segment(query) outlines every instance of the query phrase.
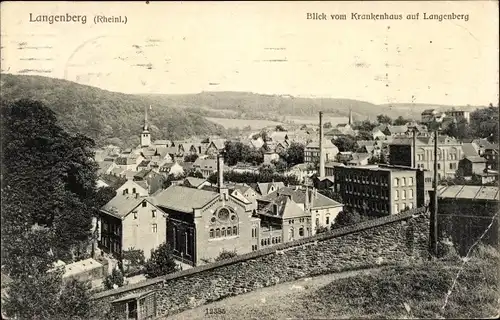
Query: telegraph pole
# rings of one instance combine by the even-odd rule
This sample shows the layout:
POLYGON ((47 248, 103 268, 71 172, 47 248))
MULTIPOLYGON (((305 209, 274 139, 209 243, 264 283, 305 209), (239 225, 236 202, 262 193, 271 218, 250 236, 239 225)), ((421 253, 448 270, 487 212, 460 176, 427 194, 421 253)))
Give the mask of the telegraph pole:
POLYGON ((436 257, 438 253, 438 197, 437 189, 438 185, 438 156, 437 158, 438 152, 438 128, 436 123, 436 127, 434 133, 434 163, 433 186, 434 191, 433 196, 433 200, 432 225, 431 229, 432 231, 431 243, 432 251, 436 257))

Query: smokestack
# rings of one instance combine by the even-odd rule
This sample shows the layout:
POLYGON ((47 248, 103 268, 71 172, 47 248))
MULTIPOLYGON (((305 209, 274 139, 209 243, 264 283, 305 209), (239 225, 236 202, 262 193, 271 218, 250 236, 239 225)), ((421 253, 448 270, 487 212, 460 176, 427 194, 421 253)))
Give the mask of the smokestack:
POLYGON ((323 113, 321 110, 319 113, 319 127, 320 125, 319 132, 319 147, 320 151, 319 168, 319 177, 322 178, 325 176, 325 157, 323 147, 324 149, 323 142, 323 134, 324 136, 323 129, 323 113))
POLYGON ((223 188, 224 188, 223 176, 224 164, 224 160, 222 155, 218 153, 217 158, 217 168, 218 180, 217 182, 219 191, 223 188))

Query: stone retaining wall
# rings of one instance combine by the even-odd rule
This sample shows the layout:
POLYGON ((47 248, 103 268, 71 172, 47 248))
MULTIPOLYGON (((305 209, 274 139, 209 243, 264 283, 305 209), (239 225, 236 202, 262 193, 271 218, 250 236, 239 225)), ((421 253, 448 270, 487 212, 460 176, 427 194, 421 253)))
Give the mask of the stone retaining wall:
POLYGON ((112 301, 127 294, 152 290, 156 290, 158 315, 169 315, 227 297, 251 291, 255 289, 301 278, 336 272, 387 265, 407 263, 411 261, 428 259, 429 214, 424 207, 400 214, 367 221, 359 224, 253 252, 226 260, 197 267, 132 285, 96 294, 93 298, 107 305, 112 301))

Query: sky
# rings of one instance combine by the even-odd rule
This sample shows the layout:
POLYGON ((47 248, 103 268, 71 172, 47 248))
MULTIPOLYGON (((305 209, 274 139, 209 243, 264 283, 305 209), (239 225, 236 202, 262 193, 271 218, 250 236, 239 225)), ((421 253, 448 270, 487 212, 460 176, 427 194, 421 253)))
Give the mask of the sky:
POLYGON ((498 6, 496 1, 382 2, 165 2, 157 3, 133 2, 1 2, 2 72, 48 76, 125 93, 155 93, 174 94, 207 91, 242 91, 269 94, 288 94, 293 96, 347 98, 367 101, 378 104, 407 102, 454 105, 485 105, 498 102, 499 39, 498 32, 498 6), (86 23, 30 23, 30 16, 67 14, 87 15, 86 23), (403 20, 351 20, 352 12, 363 14, 403 14, 403 20), (423 14, 469 14, 469 20, 423 20, 423 14), (346 14, 348 20, 307 20, 307 13, 346 14), (127 23, 94 24, 93 20, 96 15, 127 17, 127 23), (419 20, 407 20, 406 15, 419 13, 419 20))

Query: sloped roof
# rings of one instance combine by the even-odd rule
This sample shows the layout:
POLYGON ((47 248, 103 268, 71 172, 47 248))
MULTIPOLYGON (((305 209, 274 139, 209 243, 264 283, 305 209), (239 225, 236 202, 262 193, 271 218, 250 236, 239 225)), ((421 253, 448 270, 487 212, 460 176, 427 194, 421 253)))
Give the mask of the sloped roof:
POLYGON ((494 200, 499 201, 499 187, 491 186, 481 186, 459 185, 452 185, 450 186, 445 186, 439 189, 438 190, 438 197, 441 198, 469 199, 480 200, 494 200))
POLYGON ((119 218, 123 218, 126 216, 141 203, 146 200, 147 202, 147 197, 141 197, 136 194, 124 195, 118 194, 100 209, 102 211, 111 215, 119 218))
POLYGON ((144 169, 138 172, 134 175, 134 178, 144 178, 152 171, 148 169, 144 169))
POLYGON ((275 198, 267 205, 259 211, 259 213, 271 216, 276 216, 285 219, 305 216, 308 215, 301 206, 285 195, 280 196, 275 198), (275 215, 274 206, 277 205, 277 210, 275 215))
POLYGON ((196 187, 200 186, 202 184, 208 180, 200 178, 192 177, 186 177, 185 179, 185 183, 187 181, 191 186, 196 187))
MULTIPOLYGON (((264 201, 273 201, 282 195, 291 196, 291 198, 295 203, 305 204, 306 200, 306 190, 301 188, 299 189, 295 189, 292 187, 286 187, 269 194, 261 199, 264 201)), ((327 207, 335 207, 342 206, 342 204, 331 199, 327 197, 316 191, 309 189, 309 198, 312 204, 312 208, 327 207)))
POLYGON ((92 258, 88 258, 88 259, 78 261, 70 264, 67 264, 63 267, 65 268, 65 272, 62 277, 68 277, 84 272, 95 269, 102 268, 102 264, 96 260, 92 258))
POLYGON ((471 143, 463 143, 462 145, 462 149, 465 157, 479 156, 478 151, 475 147, 475 144, 471 143))
POLYGON ((199 167, 202 169, 207 169, 216 170, 217 168, 217 161, 216 159, 208 158, 205 159, 197 158, 193 164, 193 166, 198 167, 199 167))
POLYGON ((474 156, 466 156, 465 159, 466 159, 473 163, 486 163, 487 161, 486 159, 478 155, 474 156))
POLYGON ((225 140, 223 139, 215 139, 211 141, 211 145, 213 143, 215 147, 219 150, 224 149, 225 145, 225 140))
POLYGON ((201 208, 203 207, 215 199, 219 197, 219 194, 215 192, 181 186, 172 185, 159 194, 155 196, 155 200, 158 205, 169 209, 186 213, 193 213, 193 209, 201 208))
MULTIPOLYGON (((323 139, 323 147, 325 148, 338 149, 331 141, 330 139, 323 139)), ((312 141, 306 145, 306 148, 319 148, 319 140, 316 140, 312 141)))
POLYGON ((263 195, 267 194, 269 189, 273 186, 277 189, 280 189, 285 187, 284 183, 282 182, 268 182, 264 183, 257 183, 258 188, 263 195))

